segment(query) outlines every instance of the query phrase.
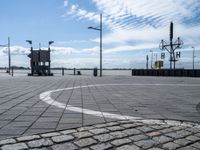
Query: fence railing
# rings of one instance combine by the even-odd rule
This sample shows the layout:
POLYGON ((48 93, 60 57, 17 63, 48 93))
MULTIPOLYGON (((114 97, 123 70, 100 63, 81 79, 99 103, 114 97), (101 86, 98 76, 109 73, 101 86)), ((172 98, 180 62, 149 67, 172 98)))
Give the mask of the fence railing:
POLYGON ((147 70, 148 69, 133 69, 132 72, 132 76, 170 76, 185 77, 200 77, 200 70, 184 69, 174 69, 176 70, 165 69, 155 70, 151 69, 147 70))
MULTIPOLYGON (((55 68, 57 69, 51 69, 51 74, 52 72, 54 76, 59 76, 76 75, 93 76, 99 76, 99 70, 95 68, 91 69, 83 69, 75 68, 75 70, 73 69, 59 68, 55 68)), ((122 76, 131 76, 131 69, 124 70, 110 69, 107 69, 103 70, 103 76, 113 76, 117 75, 122 76)), ((31 73, 31 70, 29 69, 19 69, 13 68, 10 73, 11 77, 13 73, 13 76, 26 76, 31 73)), ((7 76, 10 74, 8 74, 6 69, 0 69, 0 76, 7 76)))

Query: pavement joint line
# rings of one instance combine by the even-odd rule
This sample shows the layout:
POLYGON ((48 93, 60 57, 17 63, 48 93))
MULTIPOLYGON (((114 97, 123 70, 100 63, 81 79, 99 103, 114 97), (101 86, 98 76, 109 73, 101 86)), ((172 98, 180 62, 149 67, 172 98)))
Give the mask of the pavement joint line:
MULTIPOLYGON (((93 87, 114 86, 134 86, 139 85, 154 86, 152 85, 159 86, 200 86, 200 84, 95 84, 93 85, 80 86, 65 88, 52 90, 41 93, 39 96, 41 100, 49 105, 52 105, 57 107, 63 109, 75 112, 82 113, 89 115, 97 116, 98 117, 115 119, 122 120, 129 120, 137 122, 147 123, 152 124, 152 123, 161 124, 166 124, 176 126, 180 126, 191 127, 191 124, 181 122, 181 121, 172 120, 166 121, 168 120, 162 121, 164 120, 149 119, 145 119, 140 117, 136 117, 123 115, 114 114, 105 112, 96 111, 88 109, 83 108, 75 107, 71 105, 66 105, 57 101, 55 101, 52 97, 51 99, 51 94, 56 92, 70 90, 78 89, 82 88, 93 87)), ((198 124, 193 124, 198 128, 200 128, 200 125, 198 124)))

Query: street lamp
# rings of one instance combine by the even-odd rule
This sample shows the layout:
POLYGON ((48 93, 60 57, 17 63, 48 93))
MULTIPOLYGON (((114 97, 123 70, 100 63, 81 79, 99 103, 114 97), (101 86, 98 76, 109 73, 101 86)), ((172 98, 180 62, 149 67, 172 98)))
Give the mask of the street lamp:
POLYGON ((194 65, 195 53, 195 47, 192 46, 193 50, 193 71, 194 69, 194 65))
POLYGON ((49 72, 48 73, 50 76, 51 72, 51 62, 50 53, 51 49, 50 51, 50 45, 54 43, 54 41, 49 41, 48 44, 49 57, 49 72))
POLYGON ((152 67, 153 63, 153 50, 150 50, 151 54, 151 69, 153 69, 153 65, 152 67))
POLYGON ((31 48, 31 75, 33 75, 33 50, 32 41, 30 40, 26 40, 26 42, 30 44, 31 48))
POLYGON ((100 14, 100 26, 96 27, 88 27, 88 29, 92 29, 95 30, 100 31, 100 77, 102 77, 102 14, 100 14))

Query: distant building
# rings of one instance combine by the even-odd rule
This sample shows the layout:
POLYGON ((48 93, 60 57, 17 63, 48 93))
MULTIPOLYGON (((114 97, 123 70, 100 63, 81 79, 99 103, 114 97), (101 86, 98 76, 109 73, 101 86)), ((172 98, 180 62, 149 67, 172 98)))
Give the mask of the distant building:
POLYGON ((32 76, 36 75, 39 76, 51 76, 53 75, 50 70, 50 65, 51 67, 50 62, 51 64, 50 55, 50 50, 31 50, 31 52, 28 56, 30 59, 31 73, 27 75, 32 76))
POLYGON ((155 61, 155 69, 161 69, 162 68, 164 63, 163 62, 163 61, 158 60, 160 61, 155 61))

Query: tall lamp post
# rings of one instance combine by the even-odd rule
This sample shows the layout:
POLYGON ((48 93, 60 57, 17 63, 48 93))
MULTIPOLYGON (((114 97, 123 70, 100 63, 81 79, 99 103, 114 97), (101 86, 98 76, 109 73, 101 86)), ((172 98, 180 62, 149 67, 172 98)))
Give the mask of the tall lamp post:
POLYGON ((192 46, 193 50, 193 71, 195 67, 194 66, 195 53, 195 47, 192 46))
POLYGON ((30 44, 31 48, 31 75, 33 75, 33 50, 32 41, 30 40, 26 40, 26 42, 30 44))
POLYGON ((50 76, 51 72, 51 60, 50 53, 51 49, 50 51, 50 45, 54 43, 54 41, 49 41, 48 45, 49 57, 49 72, 48 73, 50 76))
POLYGON ((88 29, 92 29, 95 30, 100 31, 100 77, 102 77, 102 14, 100 14, 100 26, 96 27, 88 27, 88 29))

